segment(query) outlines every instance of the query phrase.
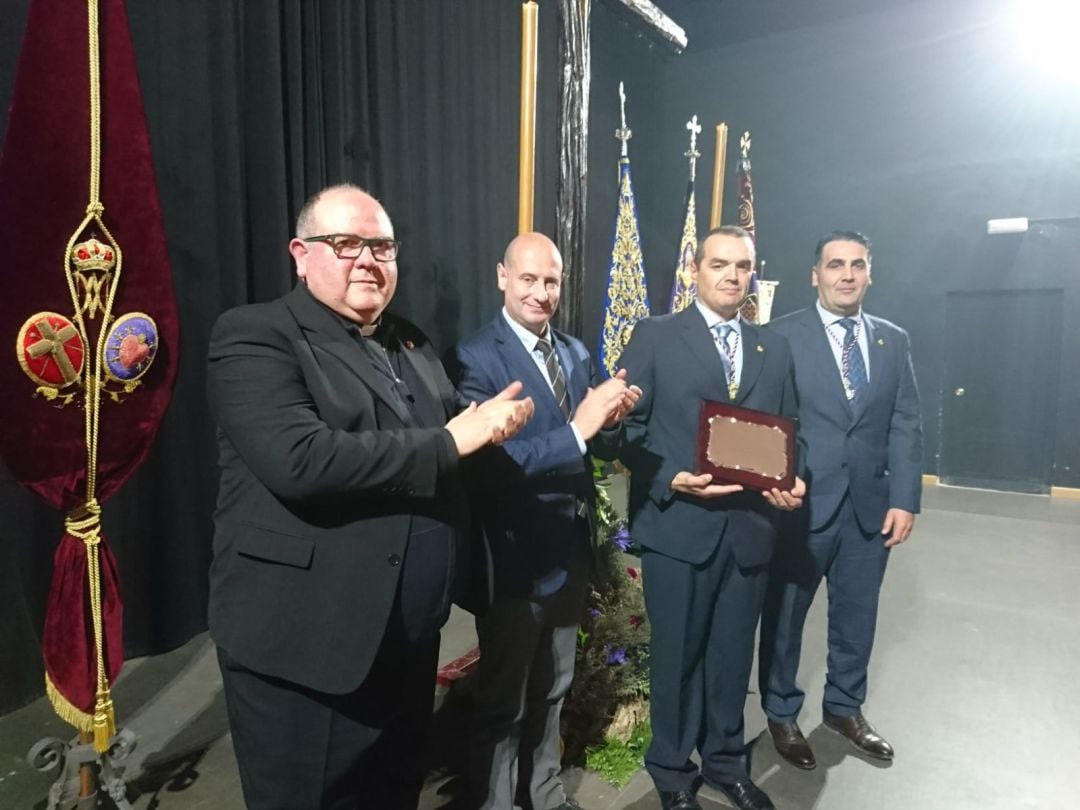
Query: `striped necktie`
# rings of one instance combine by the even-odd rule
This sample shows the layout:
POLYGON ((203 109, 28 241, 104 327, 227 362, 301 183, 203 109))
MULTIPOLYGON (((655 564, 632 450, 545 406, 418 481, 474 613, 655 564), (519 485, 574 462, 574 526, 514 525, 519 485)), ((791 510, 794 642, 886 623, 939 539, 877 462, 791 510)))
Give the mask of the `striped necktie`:
POLYGON ((844 328, 846 332, 842 348, 842 374, 850 393, 849 398, 853 404, 859 404, 866 391, 868 383, 866 368, 861 349, 857 341, 855 332, 856 326, 856 320, 852 318, 839 319, 839 324, 844 328))
POLYGON ((569 421, 570 413, 567 389, 564 375, 553 347, 550 341, 544 338, 537 339, 536 347, 543 355, 549 380, 551 384, 555 399, 565 419, 569 421))

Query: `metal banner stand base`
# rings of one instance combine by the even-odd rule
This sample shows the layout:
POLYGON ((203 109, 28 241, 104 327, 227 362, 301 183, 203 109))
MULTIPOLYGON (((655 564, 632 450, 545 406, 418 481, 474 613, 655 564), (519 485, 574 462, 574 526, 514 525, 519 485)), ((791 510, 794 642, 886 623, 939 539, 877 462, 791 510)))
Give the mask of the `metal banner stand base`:
POLYGON ((97 791, 88 796, 80 796, 82 789, 81 769, 85 766, 92 766, 99 787, 112 801, 118 810, 133 810, 126 797, 126 786, 122 778, 124 767, 118 764, 133 752, 137 743, 136 735, 129 729, 121 729, 112 739, 108 751, 99 755, 91 743, 82 743, 78 736, 68 742, 52 737, 41 739, 30 748, 26 758, 31 766, 42 773, 59 768, 59 776, 50 788, 46 810, 97 810, 97 791))

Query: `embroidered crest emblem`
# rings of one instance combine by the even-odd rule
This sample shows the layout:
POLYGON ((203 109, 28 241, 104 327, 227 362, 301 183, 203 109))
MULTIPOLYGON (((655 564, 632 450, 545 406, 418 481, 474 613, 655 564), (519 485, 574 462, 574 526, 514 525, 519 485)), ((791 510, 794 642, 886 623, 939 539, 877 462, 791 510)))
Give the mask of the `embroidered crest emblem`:
POLYGON ((91 238, 72 247, 71 261, 73 266, 72 273, 82 292, 82 301, 79 305, 79 313, 93 319, 98 311, 105 311, 102 302, 102 291, 108 291, 113 270, 116 264, 115 254, 111 246, 101 242, 95 238, 91 238))
MULTIPOLYGON (((71 386, 79 387, 85 359, 85 345, 81 334, 69 318, 56 312, 40 312, 30 317, 23 325, 19 332, 16 345, 18 360, 24 373, 39 386, 36 392, 51 400, 55 399, 62 389, 71 386)), ((73 397, 74 393, 65 395, 65 403, 73 397)))
POLYGON ((156 324, 150 316, 143 313, 133 312, 121 316, 110 329, 106 337, 104 347, 104 366, 107 376, 112 380, 123 383, 130 383, 139 379, 149 370, 158 350, 158 332, 156 324))
POLYGON ((35 393, 60 406, 69 405, 80 391, 86 392, 85 379, 101 375, 100 391, 119 403, 122 395, 132 393, 151 366, 159 348, 159 331, 152 317, 142 312, 127 313, 113 320, 108 311, 118 278, 120 254, 117 244, 91 237, 69 248, 67 276, 74 313, 72 317, 49 311, 37 313, 27 320, 18 334, 16 352, 21 368, 38 386, 35 393), (100 327, 96 329, 87 321, 95 319, 99 311, 102 315, 100 327), (93 363, 86 363, 89 352, 93 363))

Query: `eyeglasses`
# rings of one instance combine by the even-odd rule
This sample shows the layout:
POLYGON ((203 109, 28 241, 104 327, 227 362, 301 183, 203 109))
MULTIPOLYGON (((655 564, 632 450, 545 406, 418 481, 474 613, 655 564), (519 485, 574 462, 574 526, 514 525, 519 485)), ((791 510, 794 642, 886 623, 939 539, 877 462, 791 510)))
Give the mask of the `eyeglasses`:
POLYGON ((401 243, 395 240, 378 237, 374 238, 366 238, 351 234, 330 234, 303 238, 305 243, 320 242, 328 244, 332 249, 337 257, 341 259, 356 259, 361 255, 365 247, 370 248, 372 256, 376 261, 391 261, 396 259, 401 243))

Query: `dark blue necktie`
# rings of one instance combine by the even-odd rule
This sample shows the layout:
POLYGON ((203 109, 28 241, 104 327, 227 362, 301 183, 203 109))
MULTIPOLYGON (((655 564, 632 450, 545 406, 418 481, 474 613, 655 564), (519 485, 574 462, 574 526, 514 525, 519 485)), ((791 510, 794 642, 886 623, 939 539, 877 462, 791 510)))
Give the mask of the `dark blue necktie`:
POLYGON ((865 365, 861 349, 855 337, 856 320, 852 318, 843 318, 839 322, 846 332, 842 349, 842 355, 844 359, 845 382, 853 393, 851 400, 853 405, 860 403, 862 398, 865 394, 868 384, 868 379, 865 365))

